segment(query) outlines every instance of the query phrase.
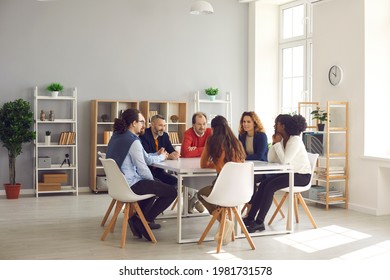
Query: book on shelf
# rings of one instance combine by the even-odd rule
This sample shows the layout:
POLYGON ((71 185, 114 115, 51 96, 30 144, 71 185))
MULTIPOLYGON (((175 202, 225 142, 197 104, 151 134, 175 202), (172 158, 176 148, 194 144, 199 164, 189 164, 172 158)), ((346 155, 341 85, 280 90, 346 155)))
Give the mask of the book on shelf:
POLYGON ((110 140, 111 136, 112 138, 113 132, 114 131, 104 131, 104 133, 103 137, 104 135, 103 139, 104 137, 103 142, 104 144, 108 144, 110 140))
POLYGON ((158 111, 156 110, 151 110, 153 111, 149 111, 149 122, 151 122, 151 118, 155 115, 158 115, 158 111))
POLYGON ((67 131, 65 132, 61 132, 58 143, 60 145, 73 145, 75 141, 76 132, 72 131, 67 131))
POLYGON ((318 177, 321 178, 327 178, 325 177, 329 174, 331 176, 341 175, 345 175, 345 171, 344 167, 340 166, 333 166, 328 168, 324 167, 318 167, 318 177))
POLYGON ((169 132, 168 135, 169 133, 169 137, 172 144, 180 144, 179 135, 178 137, 178 132, 169 132))

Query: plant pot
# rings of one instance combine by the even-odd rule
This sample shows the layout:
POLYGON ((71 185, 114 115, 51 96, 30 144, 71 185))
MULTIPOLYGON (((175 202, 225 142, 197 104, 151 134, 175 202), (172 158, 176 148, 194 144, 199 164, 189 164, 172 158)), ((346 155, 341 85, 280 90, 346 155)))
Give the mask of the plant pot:
POLYGON ((45 145, 50 145, 51 141, 51 135, 45 135, 45 145))
POLYGON ((4 184, 4 187, 6 194, 7 199, 18 199, 19 197, 20 192, 21 184, 17 183, 15 185, 9 184, 4 184))
POLYGON ((209 95, 209 99, 212 101, 215 101, 216 97, 215 95, 209 95))
POLYGON ((325 124, 317 124, 318 130, 319 131, 324 131, 325 124))
POLYGON ((57 97, 58 97, 59 92, 57 91, 52 91, 51 93, 52 97, 56 98, 57 97))

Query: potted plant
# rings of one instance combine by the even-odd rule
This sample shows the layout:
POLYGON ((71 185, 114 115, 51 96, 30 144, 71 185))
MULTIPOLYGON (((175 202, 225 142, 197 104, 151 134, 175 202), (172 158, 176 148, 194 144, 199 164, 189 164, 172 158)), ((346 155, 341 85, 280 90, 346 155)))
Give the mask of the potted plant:
POLYGON ((54 83, 50 84, 47 88, 47 90, 51 92, 52 93, 52 97, 57 97, 59 92, 63 90, 64 86, 59 83, 54 83))
POLYGON ((17 100, 5 103, 0 109, 0 141, 4 147, 8 150, 9 168, 9 183, 3 184, 6 192, 7 198, 18 198, 20 191, 20 184, 15 182, 16 174, 15 169, 16 157, 22 153, 22 144, 30 142, 35 138, 35 133, 32 129, 33 117, 32 111, 30 107, 30 103, 22 99, 17 99, 17 100))
POLYGON ((210 88, 205 89, 205 94, 209 96, 210 100, 214 101, 216 97, 217 93, 218 95, 219 90, 218 88, 214 88, 210 87, 210 88))
POLYGON ((326 111, 320 109, 320 107, 317 107, 315 111, 314 109, 311 113, 312 117, 313 120, 317 120, 317 126, 319 131, 324 131, 324 127, 325 125, 323 122, 327 121, 328 117, 327 112, 324 112, 326 111))

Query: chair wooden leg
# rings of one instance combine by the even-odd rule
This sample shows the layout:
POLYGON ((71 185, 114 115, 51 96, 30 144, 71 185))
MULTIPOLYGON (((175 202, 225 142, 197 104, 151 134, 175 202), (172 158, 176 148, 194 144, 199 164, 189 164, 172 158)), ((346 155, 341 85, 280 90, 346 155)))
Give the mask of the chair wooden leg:
POLYGON ((178 198, 176 198, 171 208, 171 210, 174 210, 177 204, 178 200, 178 198))
POLYGON ((307 205, 302 196, 301 193, 298 193, 297 195, 298 199, 300 202, 303 208, 310 220, 314 228, 317 228, 317 225, 310 211, 307 206, 307 205))
MULTIPOLYGON (((279 205, 275 197, 273 197, 273 202, 277 208, 278 204, 279 205)), ((280 215, 281 213, 282 218, 285 218, 285 216, 281 208, 279 210, 280 215)))
MULTIPOLYGON (((229 220, 233 222, 233 220, 232 207, 229 207, 228 209, 227 207, 228 215, 229 220)), ((235 241, 235 235, 234 226, 232 232, 231 236, 232 235, 231 237, 232 241, 235 241)))
POLYGON ((113 198, 106 212, 104 217, 103 218, 102 223, 101 221, 101 225, 103 228, 105 224, 114 206, 116 202, 115 198, 114 200, 113 198))
POLYGON ((250 210, 252 205, 248 203, 245 203, 245 204, 241 211, 241 215, 244 215, 244 211, 245 212, 245 216, 247 216, 250 210))
POLYGON ((109 224, 104 231, 101 237, 101 240, 104 241, 109 231, 113 231, 114 230, 110 228, 116 227, 115 226, 116 220, 120 212, 123 205, 123 202, 121 202, 117 201, 115 211, 113 216, 109 224))
POLYGON ((284 203, 288 195, 288 193, 285 193, 278 205, 269 222, 268 221, 268 225, 271 225, 277 214, 284 203))
POLYGON ((203 241, 207 235, 212 226, 217 219, 221 212, 221 208, 217 208, 213 213, 213 215, 209 223, 206 227, 206 228, 203 233, 198 242, 198 245, 200 245, 203 241))
MULTIPOLYGON (((174 210, 177 204, 178 200, 178 199, 177 197, 173 203, 172 208, 171 206, 171 210, 174 210)), ((182 189, 181 192, 182 194, 182 189)))
POLYGON ((122 233, 121 237, 120 246, 122 248, 126 247, 125 246, 127 232, 128 216, 129 218, 130 203, 125 203, 124 213, 124 217, 122 223, 122 233))
POLYGON ((148 223, 145 218, 141 209, 140 208, 138 203, 136 202, 131 203, 133 204, 134 208, 138 214, 139 218, 141 219, 142 223, 144 226, 151 239, 152 243, 156 244, 157 242, 157 241, 148 224, 148 223))
POLYGON ((223 238, 224 234, 226 219, 226 208, 224 208, 222 207, 220 224, 219 233, 219 237, 217 245, 217 251, 215 252, 219 253, 221 249, 222 245, 223 238))
POLYGON ((232 210, 236 218, 236 219, 240 226, 242 231, 244 234, 246 238, 252 249, 253 250, 255 250, 255 245, 248 232, 245 225, 244 224, 236 208, 232 208, 232 210))
MULTIPOLYGON (((124 205, 123 201, 122 203, 116 203, 116 207, 115 211, 119 211, 119 213, 122 209, 124 205)), ((112 234, 114 231, 115 227, 117 219, 117 218, 119 214, 118 214, 113 221, 113 225, 110 230, 112 234)))

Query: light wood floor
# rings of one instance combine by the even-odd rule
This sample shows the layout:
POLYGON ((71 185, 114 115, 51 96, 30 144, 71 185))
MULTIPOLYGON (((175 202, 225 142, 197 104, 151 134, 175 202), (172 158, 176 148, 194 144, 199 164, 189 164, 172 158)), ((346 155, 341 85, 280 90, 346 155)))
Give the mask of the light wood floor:
MULTIPOLYGON (((201 244, 176 244, 176 219, 165 219, 167 212, 159 221, 163 228, 154 231, 158 244, 153 244, 144 240, 133 239, 129 230, 125 249, 119 248, 120 232, 120 220, 114 233, 108 235, 106 241, 99 241, 104 228, 99 225, 111 199, 107 194, 83 194, 77 196, 65 196, 22 197, 17 200, 0 199, 0 259, 7 260, 35 259, 40 260, 52 259, 57 260, 106 260, 139 259, 144 260, 161 259, 202 260, 229 259, 302 260, 355 259, 390 258, 390 216, 373 216, 337 207, 333 207, 327 212, 322 205, 309 204, 319 228, 314 230, 305 214, 300 212, 300 221, 294 234, 272 235, 253 238, 257 249, 251 251, 246 239, 238 239, 224 247, 220 254, 215 254, 216 243, 212 241, 201 244)), ((183 223, 185 236, 195 238, 200 236, 209 220, 208 216, 184 219, 183 223)), ((285 228, 285 221, 279 215, 272 226, 266 226, 266 231, 285 228)), ((215 229, 209 235, 214 235, 215 229)))

